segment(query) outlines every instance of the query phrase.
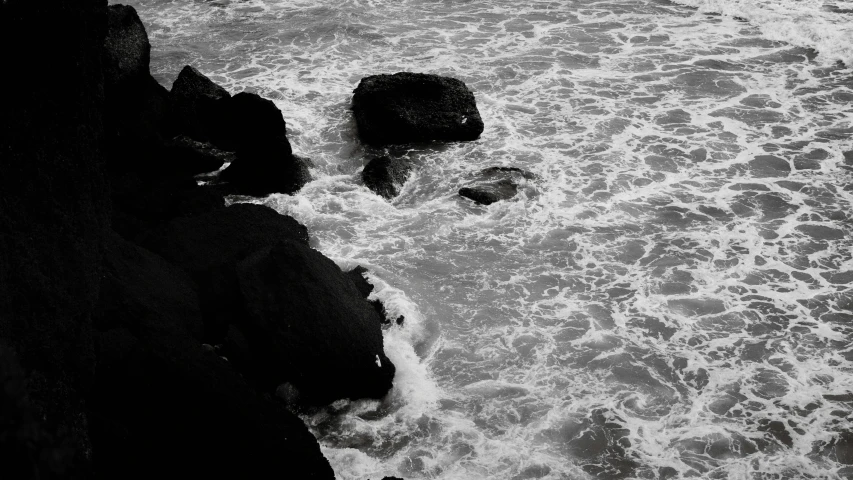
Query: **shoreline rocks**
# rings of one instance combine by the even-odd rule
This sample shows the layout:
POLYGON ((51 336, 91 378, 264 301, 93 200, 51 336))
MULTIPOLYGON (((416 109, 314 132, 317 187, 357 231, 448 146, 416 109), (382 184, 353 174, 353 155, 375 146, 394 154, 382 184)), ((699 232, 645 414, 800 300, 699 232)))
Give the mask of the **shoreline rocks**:
POLYGON ((273 471, 297 478, 334 478, 334 473, 304 423, 273 396, 279 380, 291 382, 301 402, 322 403, 344 398, 381 397, 391 389, 395 368, 384 354, 382 334, 375 310, 333 262, 308 246, 307 230, 295 220, 259 205, 224 206, 223 194, 235 191, 256 193, 293 192, 307 181, 308 161, 293 155, 282 115, 272 102, 249 93, 230 96, 190 67, 172 93, 157 83, 149 74, 150 43, 134 8, 92 0, 45 2, 9 0, 0 4, 0 49, 7 60, 34 75, 4 106, 0 188, 0 381, 0 404, 16 406, 0 411, 0 453, 5 473, 15 478, 149 478, 167 471, 184 476, 263 476, 273 471), (221 168, 227 162, 231 185, 199 186, 192 175, 221 168), (18 40, 37 30, 54 48, 38 54, 18 40), (254 374, 261 367, 273 372, 268 376, 254 374), (19 435, 19 426, 34 435, 19 435))
POLYGON ((358 128, 358 135, 364 143, 376 146, 433 141, 468 141, 478 139, 484 127, 473 93, 458 79, 429 74, 402 72, 391 75, 376 75, 363 78, 355 90, 352 99, 352 108, 358 128))

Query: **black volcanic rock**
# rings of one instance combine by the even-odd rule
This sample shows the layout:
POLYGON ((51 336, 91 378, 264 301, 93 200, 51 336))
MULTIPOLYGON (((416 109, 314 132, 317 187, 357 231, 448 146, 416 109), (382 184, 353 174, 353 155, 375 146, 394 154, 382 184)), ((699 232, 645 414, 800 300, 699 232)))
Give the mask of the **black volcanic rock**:
POLYGON ((293 384, 307 403, 325 404, 341 398, 381 398, 390 390, 396 368, 384 354, 382 333, 376 313, 362 297, 350 279, 328 258, 301 243, 285 240, 273 247, 261 250, 242 261, 237 268, 237 276, 246 314, 239 318, 239 326, 249 342, 252 354, 258 358, 254 365, 265 367, 265 371, 253 373, 261 383, 273 387, 286 382, 293 384))
POLYGON ((260 196, 272 193, 294 193, 310 180, 307 160, 293 155, 291 146, 286 135, 286 125, 281 112, 274 103, 255 94, 243 92, 229 98, 225 98, 218 101, 224 116, 230 120, 222 124, 219 133, 214 136, 213 141, 222 148, 236 150, 237 159, 221 173, 220 178, 230 184, 230 189, 235 193, 260 196))
POLYGON ((362 174, 362 178, 366 186, 379 195, 387 199, 391 199, 399 195, 401 189, 410 176, 414 166, 408 160, 399 158, 391 158, 383 156, 371 160, 364 168, 362 174))
POLYGON ((536 177, 531 173, 516 167, 489 167, 481 171, 473 184, 459 190, 459 195, 470 199, 479 204, 489 205, 495 202, 512 198, 517 194, 520 183, 526 180, 531 180, 536 177))
POLYGON ((192 276, 198 285, 205 325, 205 342, 212 344, 220 344, 231 321, 243 313, 234 266, 247 256, 260 249, 274 245, 280 240, 289 239, 307 246, 308 240, 307 229, 290 217, 282 215, 265 206, 246 204, 238 204, 197 215, 177 218, 143 235, 140 241, 142 245, 183 269, 192 276))
POLYGON ((209 140, 220 125, 227 121, 217 100, 230 98, 230 94, 223 88, 212 81, 192 66, 187 65, 181 71, 178 77, 173 83, 170 95, 175 113, 177 130, 196 140, 205 141, 209 140))
MULTIPOLYGON (((102 48, 106 32, 106 2, 94 0, 36 2, 28 0, 0 1, 0 56, 4 63, 7 83, 0 113, 0 311, 0 338, 14 351, 26 384, 17 386, 4 382, 5 393, 20 399, 23 388, 33 421, 22 419, 22 423, 0 422, 1 477, 16 479, 74 477, 86 478, 92 471, 86 412, 82 399, 91 382, 95 364, 90 315, 98 296, 100 255, 110 207, 103 167, 103 91, 102 48), (36 428, 31 433, 40 437, 34 443, 17 435, 16 426, 36 428), (4 461, 16 453, 23 453, 8 464, 4 461), (23 80, 14 76, 13 72, 25 73, 23 80)), ((3 406, 1 416, 15 413, 3 406)))
POLYGON ((445 141, 476 140, 485 128, 477 108, 474 96, 464 83, 456 79, 428 74, 401 72, 391 75, 377 75, 363 78, 354 92, 352 106, 361 140, 367 144, 378 145, 398 144, 436 140, 445 141))
POLYGON ((297 477, 334 478, 314 439, 299 419, 271 401, 258 397, 227 362, 203 348, 199 340, 200 315, 190 283, 184 274, 155 255, 114 237, 106 251, 106 266, 99 312, 95 319, 97 364, 93 385, 87 399, 90 415, 90 428, 98 474, 102 478, 150 478, 165 470, 180 476, 256 476, 273 471, 295 471, 297 477))
POLYGON ((113 88, 118 85, 142 81, 149 75, 150 45, 145 28, 133 7, 116 4, 108 6, 107 11, 108 30, 104 43, 104 78, 107 88, 113 88))

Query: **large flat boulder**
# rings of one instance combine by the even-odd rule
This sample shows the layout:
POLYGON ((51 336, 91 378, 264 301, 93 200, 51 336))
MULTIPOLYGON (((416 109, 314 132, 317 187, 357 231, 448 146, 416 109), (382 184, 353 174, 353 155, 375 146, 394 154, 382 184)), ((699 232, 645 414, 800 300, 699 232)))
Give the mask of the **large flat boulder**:
POLYGON ((237 275, 245 312, 238 325, 248 341, 252 353, 259 359, 253 364, 265 367, 265 371, 254 372, 259 381, 270 386, 286 383, 294 385, 305 403, 325 404, 341 398, 381 398, 391 389, 395 368, 384 352, 383 341, 378 314, 363 298, 351 280, 328 258, 299 242, 283 241, 272 247, 261 250, 243 260, 237 267, 237 275))
POLYGON ((361 80, 353 95, 352 107, 361 140, 367 144, 382 145, 433 141, 464 141, 477 139, 485 128, 473 94, 462 81, 452 78, 428 74, 402 72, 391 75, 384 74, 367 77, 361 80))

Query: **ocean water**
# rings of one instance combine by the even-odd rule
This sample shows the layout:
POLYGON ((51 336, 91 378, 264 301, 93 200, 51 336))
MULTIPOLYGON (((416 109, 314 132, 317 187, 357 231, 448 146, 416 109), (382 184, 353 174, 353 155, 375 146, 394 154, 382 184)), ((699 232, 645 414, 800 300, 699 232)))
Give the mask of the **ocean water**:
POLYGON ((364 264, 392 315, 405 314, 406 322, 385 331, 386 352, 399 368, 393 391, 382 401, 341 401, 304 417, 340 479, 377 479, 393 474, 408 479, 482 479, 689 478, 748 479, 853 478, 853 153, 853 87, 853 4, 826 0, 562 0, 251 0, 245 1, 133 0, 152 41, 152 73, 168 87, 184 64, 192 64, 231 91, 251 90, 274 100, 284 113, 294 151, 315 161, 314 180, 295 195, 232 199, 266 204, 308 225, 314 246, 346 268, 364 264), (397 199, 387 202, 363 187, 358 174, 368 160, 384 151, 360 146, 349 106, 353 90, 363 76, 399 71, 429 72, 460 78, 474 91, 486 128, 477 142, 392 149, 420 166, 397 199), (535 173, 514 200, 481 207, 455 195, 481 168, 513 165, 535 173))

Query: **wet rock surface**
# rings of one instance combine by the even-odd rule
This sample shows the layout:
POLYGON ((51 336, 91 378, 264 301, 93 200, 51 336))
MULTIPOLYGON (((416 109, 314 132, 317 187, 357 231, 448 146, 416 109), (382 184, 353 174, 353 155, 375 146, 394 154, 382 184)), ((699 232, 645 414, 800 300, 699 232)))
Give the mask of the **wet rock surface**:
POLYGON ((375 158, 369 161, 362 173, 362 178, 366 186, 379 195, 387 199, 392 199, 400 194, 401 189, 410 176, 414 168, 413 164, 406 159, 383 156, 375 158))
POLYGON ((521 183, 536 178, 533 174, 517 167, 489 167, 480 172, 477 179, 468 187, 464 187, 459 190, 459 195, 470 199, 479 204, 488 205, 498 201, 511 199, 518 193, 518 189, 521 183))
POLYGON ((473 93, 460 80, 428 74, 401 72, 391 75, 376 75, 363 78, 354 92, 352 106, 361 140, 367 144, 378 145, 398 144, 436 140, 445 141, 464 141, 477 139, 484 128, 473 93))
MULTIPOLYGON (((355 286, 362 298, 367 299, 374 290, 374 286, 369 282, 365 276, 368 270, 360 265, 346 273, 355 286)), ((380 320, 383 325, 391 325, 392 321, 388 318, 388 313, 383 303, 378 300, 368 300, 379 315, 380 320)), ((392 322, 401 325, 405 322, 405 317, 400 315, 392 322)))

